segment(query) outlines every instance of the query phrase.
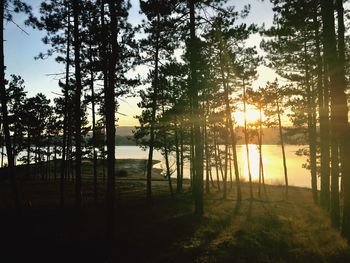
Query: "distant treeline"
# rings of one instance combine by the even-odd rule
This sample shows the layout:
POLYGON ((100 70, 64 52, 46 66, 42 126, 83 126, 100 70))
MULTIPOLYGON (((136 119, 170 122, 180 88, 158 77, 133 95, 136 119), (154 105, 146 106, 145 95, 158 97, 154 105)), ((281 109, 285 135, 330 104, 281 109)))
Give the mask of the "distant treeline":
MULTIPOLYGON (((125 126, 123 127, 117 127, 116 138, 116 145, 120 145, 131 146, 136 145, 135 139, 132 132, 135 128, 131 126, 125 126)), ((289 144, 295 145, 302 144, 307 144, 306 139, 305 141, 305 136, 301 133, 292 129, 284 128, 285 131, 286 141, 289 144)), ((276 145, 280 143, 279 136, 279 132, 277 128, 263 128, 264 138, 264 143, 262 144, 269 145, 276 145)), ((244 139, 244 127, 236 127, 237 139, 237 144, 245 144, 244 139)), ((257 139, 258 138, 254 138, 251 142, 253 144, 258 144, 257 139)), ((219 143, 224 144, 223 137, 221 142, 219 137, 219 143)))
POLYGON ((116 135, 116 145, 119 146, 136 146, 136 142, 135 139, 131 136, 122 136, 116 135))

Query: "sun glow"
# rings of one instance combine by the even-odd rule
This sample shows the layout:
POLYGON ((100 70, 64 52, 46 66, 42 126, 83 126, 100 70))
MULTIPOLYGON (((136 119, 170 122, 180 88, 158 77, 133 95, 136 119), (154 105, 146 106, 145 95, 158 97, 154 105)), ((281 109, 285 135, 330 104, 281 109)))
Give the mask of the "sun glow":
MULTIPOLYGON (((247 119, 247 124, 251 124, 256 122, 259 121, 260 117, 260 114, 258 109, 251 105, 247 105, 246 117, 247 119)), ((244 119, 245 119, 243 111, 237 110, 239 111, 234 112, 233 115, 235 121, 237 125, 242 126, 244 126, 244 119)))
MULTIPOLYGON (((259 151, 256 145, 252 144, 248 144, 249 150, 250 169, 253 182, 254 181, 258 181, 259 179, 259 171, 260 167, 259 163, 260 163, 259 155, 259 151)), ((243 162, 243 168, 244 174, 243 175, 247 181, 249 178, 247 153, 244 145, 241 149, 242 150, 243 162)))

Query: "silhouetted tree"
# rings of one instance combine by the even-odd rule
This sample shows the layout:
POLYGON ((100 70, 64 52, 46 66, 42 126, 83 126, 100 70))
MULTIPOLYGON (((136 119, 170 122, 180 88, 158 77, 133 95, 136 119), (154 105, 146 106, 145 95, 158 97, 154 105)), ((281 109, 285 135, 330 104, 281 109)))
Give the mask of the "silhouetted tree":
POLYGON ((342 234, 350 241, 350 165, 349 161, 350 155, 348 116, 347 98, 345 92, 346 87, 345 82, 344 55, 344 31, 342 15, 342 1, 337 8, 339 12, 338 26, 340 27, 338 33, 338 44, 336 37, 335 28, 334 13, 333 11, 335 7, 332 1, 321 0, 321 10, 323 26, 323 34, 324 56, 325 61, 328 67, 328 71, 330 82, 331 112, 331 129, 332 143, 334 139, 338 143, 341 168, 342 180, 344 195, 342 227, 342 234), (337 52, 337 44, 339 49, 337 52))
POLYGON ((2 123, 8 162, 8 175, 11 182, 14 199, 14 203, 16 208, 19 213, 21 209, 19 194, 17 186, 16 177, 14 171, 14 163, 13 148, 10 137, 9 123, 7 103, 5 84, 5 75, 4 52, 4 20, 8 21, 12 21, 12 14, 11 9, 15 12, 21 12, 30 13, 31 9, 30 7, 21 1, 1 0, 0 3, 0 72, 0 92, 2 123), (8 9, 9 4, 13 5, 14 8, 8 9))
POLYGON ((271 118, 272 116, 271 123, 273 126, 277 121, 277 127, 278 125, 280 143, 281 147, 284 172, 285 186, 285 197, 288 198, 288 179, 287 164, 285 150, 284 133, 283 135, 282 119, 281 114, 282 116, 283 108, 282 110, 283 105, 284 87, 280 86, 277 81, 271 83, 267 83, 267 86, 263 90, 264 97, 265 97, 269 107, 265 111, 265 115, 271 118))
POLYGON ((163 59, 164 56, 169 58, 173 49, 171 44, 174 39, 170 36, 168 27, 170 26, 169 17, 172 11, 171 0, 168 4, 164 1, 155 0, 151 1, 140 1, 141 9, 143 13, 147 15, 148 23, 143 26, 144 32, 148 34, 148 38, 141 40, 141 48, 147 56, 143 60, 145 63, 149 62, 154 65, 154 69, 149 76, 151 84, 150 105, 142 104, 146 107, 150 107, 151 114, 149 136, 150 136, 149 143, 149 151, 147 167, 147 197, 150 201, 152 197, 151 183, 153 160, 153 151, 155 138, 155 121, 157 113, 157 106, 159 98, 159 61, 163 59))

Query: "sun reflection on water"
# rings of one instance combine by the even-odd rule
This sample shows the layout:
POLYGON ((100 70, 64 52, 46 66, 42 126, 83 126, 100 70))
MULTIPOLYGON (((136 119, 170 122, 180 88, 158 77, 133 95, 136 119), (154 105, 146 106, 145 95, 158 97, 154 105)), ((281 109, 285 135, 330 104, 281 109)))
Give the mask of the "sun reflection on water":
MULTIPOLYGON (((283 185, 284 183, 283 166, 281 148, 279 145, 263 145, 263 160, 265 180, 266 184, 283 185)), ((306 157, 300 156, 296 156, 295 153, 300 147, 295 145, 286 145, 286 152, 288 172, 289 185, 292 185, 306 187, 311 187, 310 172, 302 167, 302 163, 306 162, 306 157)), ((118 158, 138 158, 147 159, 147 151, 142 151, 138 146, 116 146, 116 153, 118 153, 118 158)), ((237 156, 240 176, 244 181, 248 182, 248 176, 246 150, 245 145, 237 145, 237 156)), ((251 163, 251 171, 253 181, 258 181, 259 177, 259 151, 256 144, 250 144, 249 148, 251 163)), ((186 160, 184 168, 184 178, 190 178, 190 166, 188 160, 186 160)), ((155 151, 153 158, 164 162, 164 158, 159 151, 155 151)), ((213 165, 212 170, 213 179, 216 180, 216 170, 213 165)), ((172 155, 171 163, 175 163, 175 157, 172 155)), ((231 165, 234 180, 234 169, 233 164, 231 165)), ((160 168, 161 163, 154 166, 160 168)), ((219 149, 224 150, 223 144, 219 149)), ((176 178, 176 172, 172 177, 176 178)), ((219 177, 221 181, 221 173, 219 177)), ((224 159, 222 163, 224 166, 224 159)), ((165 165, 163 162, 163 168, 165 165)))
MULTIPOLYGON (((249 144, 248 147, 249 154, 250 160, 250 167, 252 179, 254 181, 258 181, 259 179, 259 167, 260 169, 259 162, 259 150, 257 146, 253 144, 249 144)), ((248 162, 246 148, 245 146, 240 148, 242 152, 241 155, 243 158, 243 169, 244 173, 243 174, 246 179, 248 179, 249 175, 248 166, 248 162)))

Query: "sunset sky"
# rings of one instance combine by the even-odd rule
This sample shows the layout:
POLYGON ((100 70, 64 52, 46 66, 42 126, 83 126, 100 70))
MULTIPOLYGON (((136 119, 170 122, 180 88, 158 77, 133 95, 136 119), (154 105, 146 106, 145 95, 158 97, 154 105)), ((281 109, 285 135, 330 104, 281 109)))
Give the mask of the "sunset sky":
MULTIPOLYGON (((5 63, 7 67, 6 76, 8 78, 10 74, 21 75, 25 81, 26 89, 28 96, 33 96, 39 92, 44 93, 48 98, 53 99, 60 90, 58 86, 57 78, 49 74, 64 72, 64 66, 55 62, 53 57, 43 60, 34 60, 34 57, 40 53, 45 51, 48 47, 41 43, 41 39, 46 33, 23 26, 25 15, 21 14, 14 17, 14 21, 24 29, 29 35, 23 32, 14 24, 10 22, 5 25, 5 63)), ((262 25, 264 22, 266 26, 271 26, 273 15, 270 1, 263 2, 255 0, 248 1, 230 0, 229 4, 237 5, 238 11, 243 3, 246 4, 251 3, 252 7, 249 17, 244 20, 246 24, 255 23, 262 25)), ((133 126, 138 124, 137 120, 132 117, 140 113, 140 109, 136 105, 139 100, 137 97, 120 100, 121 105, 119 112, 126 116, 119 115, 119 126, 133 126)), ((255 81, 254 86, 264 85, 266 81, 272 80, 276 77, 271 70, 263 66, 259 66, 259 79, 255 81)), ((140 22, 142 17, 139 13, 139 0, 131 0, 132 6, 130 13, 130 22, 136 24, 140 22)), ((26 2, 32 5, 34 12, 38 14, 38 9, 42 0, 31 0, 26 2)), ((248 40, 248 45, 259 45, 260 39, 259 35, 254 35, 248 40)), ((144 70, 137 73, 145 74, 148 72, 144 70)))

